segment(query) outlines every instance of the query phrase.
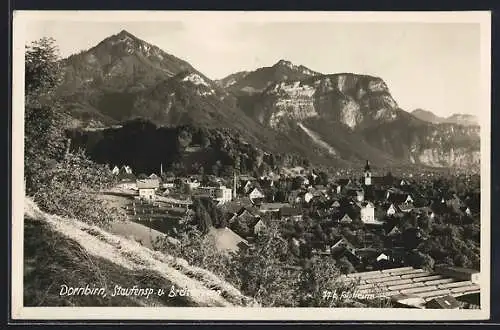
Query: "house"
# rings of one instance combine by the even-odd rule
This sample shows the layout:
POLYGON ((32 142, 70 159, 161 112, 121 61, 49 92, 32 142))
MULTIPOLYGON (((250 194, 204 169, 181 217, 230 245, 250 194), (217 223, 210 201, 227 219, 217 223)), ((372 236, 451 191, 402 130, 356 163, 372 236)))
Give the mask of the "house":
POLYGON ((259 216, 254 215, 251 211, 246 208, 242 208, 230 218, 229 222, 230 224, 234 222, 235 221, 239 221, 245 223, 253 223, 255 219, 259 217, 259 216))
POLYGON ((137 186, 136 179, 131 179, 123 178, 123 179, 119 181, 118 186, 119 187, 123 189, 136 190, 137 190, 137 186))
POLYGON ((410 194, 406 194, 402 192, 398 191, 388 190, 387 193, 386 198, 389 202, 399 204, 410 204, 414 202, 414 200, 410 194))
POLYGON ((338 182, 337 182, 339 186, 344 187, 352 183, 351 179, 339 179, 338 182))
POLYGON ((256 178, 246 175, 242 175, 240 176, 239 177, 239 185, 245 194, 246 194, 251 191, 252 188, 254 187, 257 180, 256 178))
POLYGON ((389 260, 389 256, 385 255, 387 254, 382 253, 378 255, 376 259, 377 262, 386 261, 388 261, 389 260))
POLYGON ((225 203, 230 202, 232 199, 232 189, 228 188, 224 186, 220 186, 220 187, 214 189, 214 195, 213 199, 217 201, 222 204, 225 203))
POLYGON ((388 237, 393 237, 401 235, 402 233, 399 228, 398 226, 394 226, 387 234, 388 237))
POLYGON ((361 262, 361 258, 357 255, 357 251, 355 247, 344 237, 343 237, 329 248, 332 256, 336 258, 346 257, 351 263, 356 264, 360 262, 361 262))
POLYGON ((335 188, 336 193, 339 194, 342 192, 342 187, 341 185, 337 185, 335 188))
POLYGON ((344 224, 348 224, 352 223, 353 220, 351 219, 347 213, 339 220, 339 223, 344 224))
POLYGON ((152 173, 149 177, 149 179, 152 179, 160 181, 160 177, 154 173, 152 173))
POLYGON ((246 193, 250 192, 251 190, 254 186, 253 182, 251 181, 247 181, 242 185, 243 188, 243 192, 246 193))
POLYGON ((399 183, 400 186, 404 186, 408 185, 408 183, 405 179, 401 179, 399 183))
POLYGON ((266 197, 265 196, 258 188, 253 188, 249 194, 248 193, 248 197, 252 200, 262 199, 266 197))
POLYGON ((248 241, 244 239, 233 231, 227 227, 223 228, 214 228, 212 227, 209 232, 207 236, 213 239, 217 250, 225 253, 232 252, 236 252, 242 249, 247 249, 249 246, 248 241))
POLYGON ((300 199, 306 203, 309 203, 314 197, 314 196, 311 192, 307 191, 308 192, 303 192, 299 194, 300 199))
POLYGON ((399 204, 398 207, 399 210, 404 213, 407 213, 413 210, 414 208, 413 204, 411 203, 401 203, 403 204, 399 204))
POLYGON ((337 242, 330 246, 330 249, 332 252, 337 251, 344 248, 354 251, 356 250, 354 246, 344 237, 341 237, 337 242))
POLYGON ((340 202, 337 200, 333 200, 330 205, 330 210, 334 210, 340 208, 340 202))
POLYGON ((357 190, 356 193, 356 199, 359 203, 360 202, 364 201, 365 195, 365 194, 364 190, 357 190))
POLYGON ((120 171, 118 167, 117 166, 114 166, 113 170, 112 168, 112 174, 114 175, 118 175, 120 171))
POLYGON ((397 207, 392 203, 391 204, 388 208, 386 212, 386 215, 389 216, 395 216, 399 211, 397 207))
POLYGON ((289 207, 291 206, 287 203, 261 203, 259 211, 262 213, 274 213, 279 214, 280 209, 283 207, 289 207))
POLYGON ((450 266, 446 265, 436 265, 433 270, 438 274, 455 278, 464 281, 470 281, 475 284, 478 284, 480 280, 480 272, 476 270, 467 268, 455 267, 450 266))
POLYGON ((136 181, 137 187, 139 194, 139 198, 147 200, 152 200, 156 199, 156 191, 159 187, 159 183, 158 180, 150 179, 142 179, 136 181))
POLYGON ((285 207, 287 206, 283 207, 279 210, 280 217, 285 220, 300 221, 302 220, 302 214, 300 210, 296 208, 290 207, 285 207))
POLYGON ((133 174, 133 172, 130 166, 124 165, 120 168, 120 172, 126 174, 133 174))
POLYGON ((390 186, 394 184, 394 181, 392 177, 388 176, 372 176, 371 181, 372 181, 372 185, 378 187, 386 186, 390 186))
POLYGON ((195 179, 190 178, 186 180, 186 185, 192 190, 197 188, 201 186, 201 182, 200 182, 196 179, 195 179))
POLYGON ((253 232, 255 236, 257 236, 262 233, 268 228, 262 219, 259 219, 255 224, 253 227, 253 232))
POLYGON ((422 207, 418 208, 414 208, 413 211, 419 215, 422 216, 422 215, 425 216, 430 217, 428 218, 432 219, 435 217, 435 213, 433 211, 430 207, 422 207))
POLYGON ((470 209, 469 207, 465 207, 463 211, 467 216, 470 216, 472 214, 470 209))
POLYGON ((421 297, 414 294, 396 294, 398 295, 391 296, 390 299, 394 307, 399 308, 408 308, 421 309, 424 304, 425 306, 425 299, 421 297))
POLYGON ((360 204, 361 206, 360 212, 361 216, 361 221, 366 224, 368 223, 372 224, 376 222, 374 213, 375 209, 374 205, 370 202, 363 202, 360 204))
POLYGON ((171 189, 175 187, 175 183, 173 182, 163 182, 162 185, 163 188, 167 189, 171 189))
POLYGON ((201 186, 197 188, 196 189, 196 195, 200 195, 209 197, 214 198, 215 196, 215 191, 217 188, 218 187, 206 186, 201 186))
POLYGON ((288 196, 288 201, 291 205, 300 204, 302 200, 301 195, 301 191, 299 190, 293 190, 295 191, 291 191, 288 196))
POLYGON ((326 194, 327 192, 327 188, 323 185, 315 185, 314 188, 314 190, 323 193, 321 194, 326 194))
POLYGON ((459 309, 460 307, 460 303, 457 299, 450 295, 445 295, 447 296, 437 297, 428 301, 425 305, 426 310, 427 309, 459 309))

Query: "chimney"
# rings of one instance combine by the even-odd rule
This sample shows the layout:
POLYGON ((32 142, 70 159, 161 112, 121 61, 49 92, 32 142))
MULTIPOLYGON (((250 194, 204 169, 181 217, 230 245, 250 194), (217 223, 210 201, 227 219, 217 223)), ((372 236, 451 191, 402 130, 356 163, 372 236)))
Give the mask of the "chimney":
POLYGON ((68 152, 70 152, 71 140, 69 137, 66 141, 65 157, 66 156, 70 153, 68 152))
POLYGON ((233 199, 236 199, 237 182, 236 175, 236 171, 234 171, 233 174, 233 189, 232 196, 233 194, 233 199))

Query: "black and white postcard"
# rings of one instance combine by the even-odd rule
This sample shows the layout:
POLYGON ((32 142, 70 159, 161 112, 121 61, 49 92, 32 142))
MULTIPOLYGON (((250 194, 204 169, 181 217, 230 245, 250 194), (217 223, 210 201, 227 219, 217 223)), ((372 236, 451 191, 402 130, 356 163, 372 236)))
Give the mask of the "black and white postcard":
POLYGON ((490 305, 490 12, 320 12, 14 11, 13 47, 12 204, 12 318, 46 320, 380 320, 481 320, 489 318, 490 305))

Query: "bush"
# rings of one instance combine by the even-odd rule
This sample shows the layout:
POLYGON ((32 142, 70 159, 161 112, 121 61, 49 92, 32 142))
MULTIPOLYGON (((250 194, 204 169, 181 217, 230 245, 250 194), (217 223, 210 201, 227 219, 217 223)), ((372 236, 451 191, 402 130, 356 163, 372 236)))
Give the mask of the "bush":
POLYGON ((53 165, 45 170, 38 173, 37 178, 39 185, 33 195, 34 201, 38 204, 40 208, 49 213, 74 218, 90 223, 105 225, 112 221, 124 219, 125 215, 120 213, 117 209, 112 209, 102 202, 98 197, 99 190, 110 186, 113 182, 110 171, 108 168, 96 164, 87 159, 83 154, 68 154, 63 161, 53 163, 53 165))

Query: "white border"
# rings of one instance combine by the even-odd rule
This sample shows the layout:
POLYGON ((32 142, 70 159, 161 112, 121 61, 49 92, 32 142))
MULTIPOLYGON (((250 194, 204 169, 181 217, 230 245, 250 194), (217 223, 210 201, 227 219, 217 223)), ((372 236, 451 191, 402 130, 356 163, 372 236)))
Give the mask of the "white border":
POLYGON ((134 11, 15 11, 13 22, 13 72, 12 149, 12 290, 11 294, 12 300, 11 315, 12 319, 65 320, 107 320, 111 319, 122 320, 256 320, 260 321, 273 320, 361 320, 378 321, 382 320, 399 321, 432 320, 487 320, 490 314, 490 150, 491 78, 491 13, 487 11, 461 12, 264 12, 134 11), (481 31, 481 111, 478 115, 481 127, 481 188, 481 236, 481 310, 433 310, 354 308, 198 308, 168 307, 161 308, 123 307, 23 307, 23 205, 24 195, 23 186, 24 150, 24 47, 26 43, 24 32, 27 23, 34 20, 51 21, 57 20, 64 21, 186 21, 193 20, 200 22, 221 19, 226 21, 277 22, 399 22, 438 23, 479 23, 481 31))

